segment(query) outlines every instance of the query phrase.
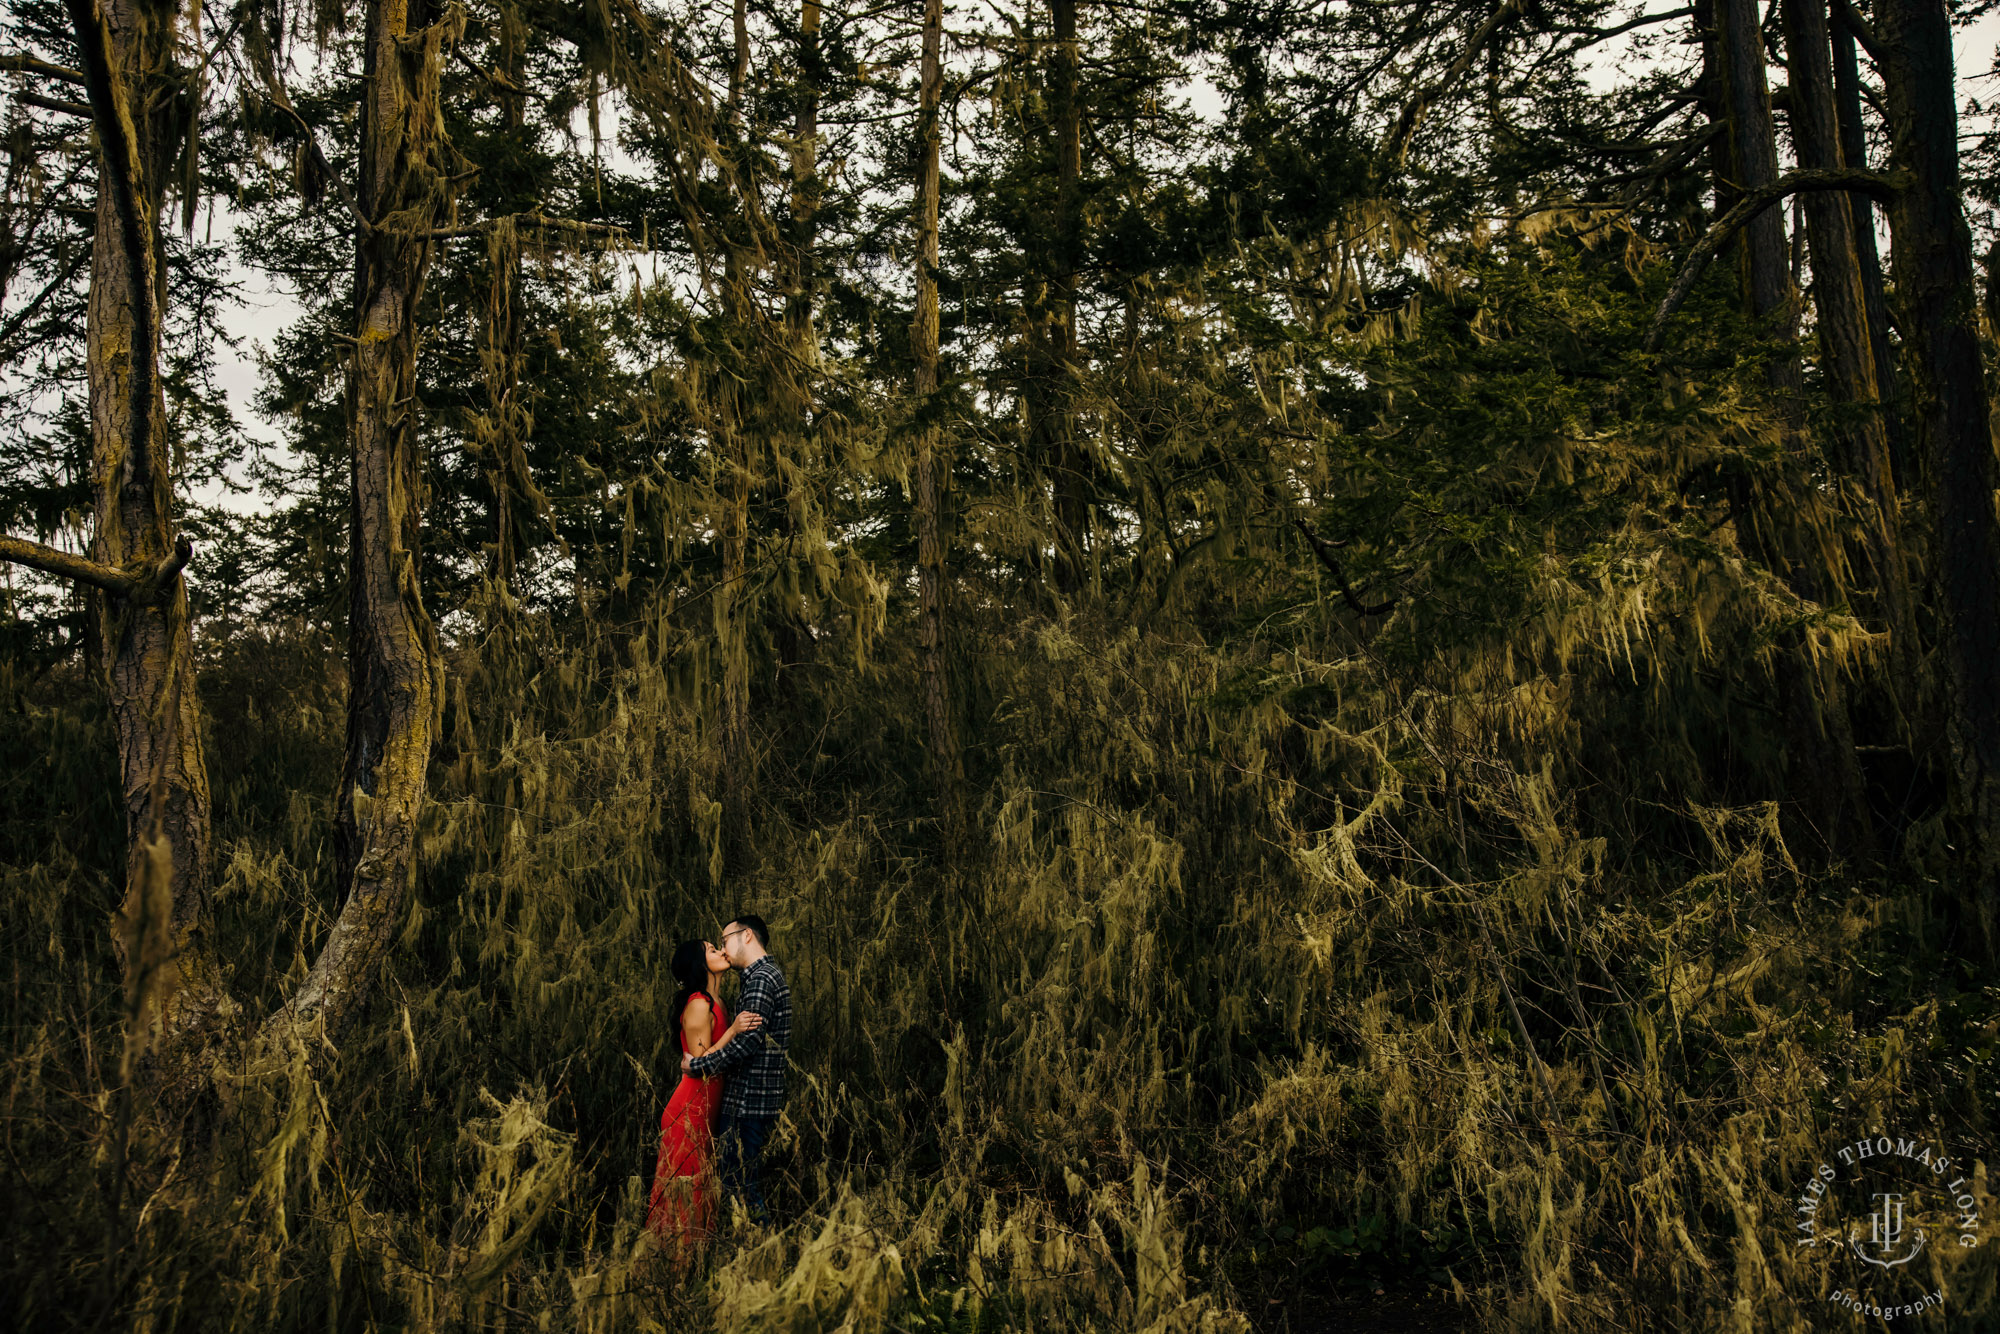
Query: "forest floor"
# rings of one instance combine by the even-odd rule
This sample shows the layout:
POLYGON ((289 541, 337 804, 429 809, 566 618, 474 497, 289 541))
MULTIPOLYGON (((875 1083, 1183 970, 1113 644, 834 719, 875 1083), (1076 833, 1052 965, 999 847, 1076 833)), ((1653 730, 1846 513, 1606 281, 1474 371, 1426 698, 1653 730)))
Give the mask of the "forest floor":
POLYGON ((1452 1300, 1448 1295, 1390 1290, 1367 1294, 1302 1287, 1285 1296, 1267 1298, 1261 1309, 1252 1312, 1253 1324, 1260 1334, 1441 1334, 1467 1334, 1476 1327, 1473 1310, 1452 1300))

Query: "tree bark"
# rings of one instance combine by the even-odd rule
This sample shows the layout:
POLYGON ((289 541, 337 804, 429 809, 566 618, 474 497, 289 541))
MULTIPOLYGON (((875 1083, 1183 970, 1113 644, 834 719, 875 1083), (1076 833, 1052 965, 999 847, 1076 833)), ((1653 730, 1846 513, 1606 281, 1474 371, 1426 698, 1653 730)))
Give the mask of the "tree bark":
MULTIPOLYGON (((133 0, 70 0, 99 147, 100 174, 87 315, 87 360, 95 501, 92 565, 134 578, 128 591, 95 599, 119 757, 127 836, 127 880, 131 895, 143 894, 155 836, 167 842, 169 968, 155 994, 163 1060, 174 1062, 203 1046, 221 1010, 223 985, 207 932, 211 887, 211 808, 184 584, 178 576, 187 548, 174 529, 170 450, 161 378, 162 274, 158 222, 164 182, 185 133, 172 58, 182 16, 177 5, 142 11, 133 0)), ((120 938, 120 961, 129 970, 137 965, 120 938)))
POLYGON ((370 0, 366 17, 358 205, 368 224, 358 232, 354 288, 357 336, 347 384, 351 439, 349 684, 347 742, 335 815, 336 873, 345 895, 337 918, 306 980, 265 1026, 269 1037, 313 1031, 335 1037, 366 1000, 383 957, 401 925, 416 875, 419 819, 427 798, 428 765, 442 702, 442 664, 436 633, 423 603, 418 572, 423 495, 415 421, 416 307, 427 266, 429 245, 420 235, 433 221, 444 186, 433 153, 441 132, 436 100, 447 25, 427 27, 424 0, 370 0))
MULTIPOLYGON (((1715 0, 1723 93, 1728 121, 1731 181, 1744 194, 1775 184, 1779 175, 1758 11, 1753 0, 1715 0)), ((1764 210, 1744 227, 1739 257, 1743 287, 1751 313, 1760 320, 1783 320, 1794 314, 1796 295, 1789 276, 1782 210, 1764 210)), ((1795 359, 1778 357, 1770 363, 1769 373, 1775 387, 1796 393, 1799 377, 1795 359)))
POLYGON ((945 545, 942 514, 946 462, 939 457, 941 435, 937 423, 940 324, 938 283, 941 176, 940 135, 942 0, 925 0, 918 135, 916 298, 912 330, 917 427, 915 451, 919 581, 924 692, 933 785, 948 825, 955 824, 960 763, 945 662, 945 545))
MULTIPOLYGON (((1867 540, 1880 615, 1891 633, 1897 680, 1907 686, 1916 671, 1914 621, 1900 538, 1900 511, 1870 329, 1854 213, 1873 218, 1868 196, 1814 191, 1801 197, 1809 236, 1818 341, 1832 399, 1856 410, 1840 432, 1846 464, 1874 509, 1867 540)), ((1801 169, 1838 170, 1846 167, 1835 100, 1825 0, 1785 0, 1784 15, 1791 98, 1790 126, 1801 169)))
POLYGON ((806 341, 812 338, 814 259, 818 197, 817 150, 819 91, 823 60, 820 49, 822 10, 819 0, 802 0, 798 42, 800 88, 790 158, 792 177, 792 232, 793 272, 787 313, 792 332, 806 341))
MULTIPOLYGON (((750 744, 748 715, 749 671, 748 626, 752 603, 747 589, 748 513, 750 490, 750 459, 740 391, 734 383, 719 388, 718 410, 723 448, 722 585, 717 600, 717 633, 722 659, 721 778, 723 869, 730 877, 742 872, 750 862, 749 811, 754 765, 750 744)), ((743 281, 731 264, 730 287, 743 281)))
POLYGON ((1949 689, 1956 802, 1971 839, 1973 882, 1964 899, 1990 957, 2000 957, 2000 924, 1995 921, 1996 891, 2000 891, 2000 521, 1995 512, 1996 459, 1975 313, 1976 291, 1970 237, 1960 194, 1956 93, 1950 19, 1942 0, 1878 0, 1874 10, 1894 166, 1909 171, 1912 182, 1890 205, 1895 286, 1907 361, 1915 442, 1927 473, 1936 534, 1936 567, 1943 614, 1942 647, 1949 689))

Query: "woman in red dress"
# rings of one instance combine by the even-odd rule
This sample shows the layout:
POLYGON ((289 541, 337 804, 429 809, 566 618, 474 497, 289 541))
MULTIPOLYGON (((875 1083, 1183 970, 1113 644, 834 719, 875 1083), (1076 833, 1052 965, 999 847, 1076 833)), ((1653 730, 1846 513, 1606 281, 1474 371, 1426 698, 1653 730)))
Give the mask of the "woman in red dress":
MULTIPOLYGON (((684 1074, 662 1114, 658 1164, 649 1203, 648 1230, 683 1263, 713 1229, 716 1190, 710 1143, 724 1090, 724 1077, 702 1078, 684 1074)), ((684 941, 673 955, 672 970, 680 986, 671 1012, 678 1016, 682 1052, 696 1056, 720 1047, 761 1023, 761 1016, 746 1011, 732 1022, 721 1002, 715 998, 716 984, 730 966, 723 953, 707 941, 684 941)))

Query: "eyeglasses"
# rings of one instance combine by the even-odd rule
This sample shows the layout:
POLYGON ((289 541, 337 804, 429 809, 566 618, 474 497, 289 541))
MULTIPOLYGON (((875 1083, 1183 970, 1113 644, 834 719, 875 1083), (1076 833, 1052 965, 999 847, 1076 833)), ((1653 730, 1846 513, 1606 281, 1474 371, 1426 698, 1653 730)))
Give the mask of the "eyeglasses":
POLYGON ((746 927, 739 927, 732 931, 725 931, 721 938, 725 946, 729 940, 733 935, 745 933, 750 929, 746 927))

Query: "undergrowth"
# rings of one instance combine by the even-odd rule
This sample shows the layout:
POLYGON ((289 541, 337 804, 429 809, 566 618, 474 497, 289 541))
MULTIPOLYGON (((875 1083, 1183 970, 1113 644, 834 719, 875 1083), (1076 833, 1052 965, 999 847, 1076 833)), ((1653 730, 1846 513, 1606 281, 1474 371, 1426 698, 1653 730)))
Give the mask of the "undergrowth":
MULTIPOLYGON (((332 1051, 223 1056, 213 1099, 171 1125, 141 1117, 117 1210, 107 1173, 121 1011, 103 931, 118 854, 90 818, 112 773, 101 721, 60 678, 15 690, 8 728, 6 1206, 31 1242, 8 1249, 4 1290, 16 1328, 203 1329, 1237 1330, 1274 1286, 1403 1287, 1466 1302, 1490 1329, 1813 1328, 1826 1261, 1789 1243, 1788 1198, 1832 1143, 1886 1125, 1986 1157, 2000 1054, 2000 988, 1954 964, 1927 883, 1800 865, 1772 802, 1712 806, 1661 785, 1617 799, 1583 763, 1616 668, 1588 664, 1518 682, 1400 678, 1373 647, 1250 636, 1192 645, 1075 616, 982 626, 993 645, 970 688, 990 718, 969 765, 977 818, 955 850, 908 785, 922 741, 898 707, 911 662, 817 661, 763 741, 765 772, 793 776, 760 796, 761 863, 747 879, 718 885, 713 754, 660 637, 504 619, 459 646, 418 903, 368 1017, 332 1051), (789 1109, 770 1152, 779 1224, 730 1231, 698 1273, 675 1273, 639 1237, 659 1111, 675 1078, 666 960, 676 942, 751 908, 770 919, 798 1008, 789 1109)), ((270 1006, 303 971, 332 913, 323 808, 339 685, 311 637, 274 632, 254 658, 216 656, 204 684, 229 724, 210 752, 243 756, 222 782, 220 930, 245 1006, 270 1006)), ((1927 1256, 1962 1320, 1990 1319, 1994 1248, 1927 1256)))

